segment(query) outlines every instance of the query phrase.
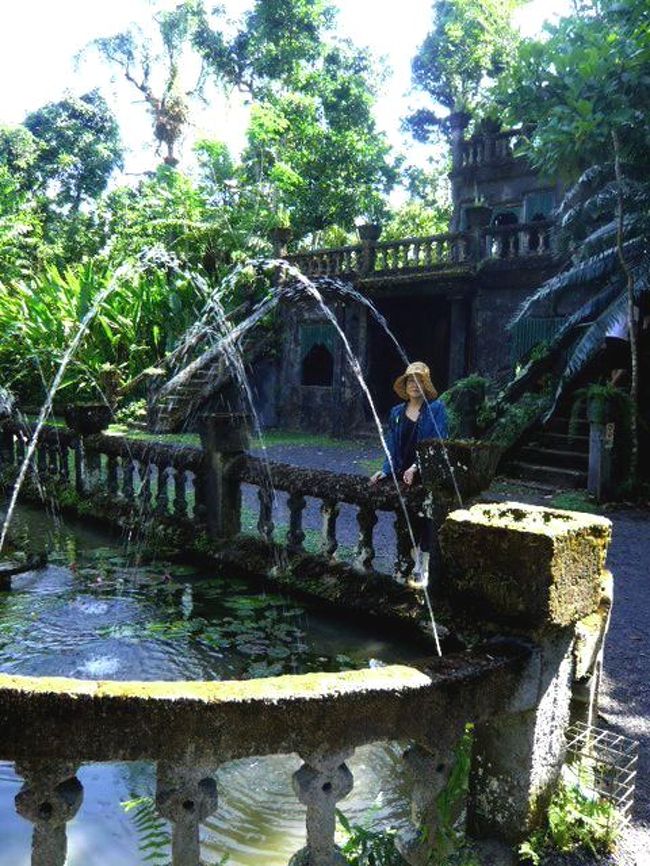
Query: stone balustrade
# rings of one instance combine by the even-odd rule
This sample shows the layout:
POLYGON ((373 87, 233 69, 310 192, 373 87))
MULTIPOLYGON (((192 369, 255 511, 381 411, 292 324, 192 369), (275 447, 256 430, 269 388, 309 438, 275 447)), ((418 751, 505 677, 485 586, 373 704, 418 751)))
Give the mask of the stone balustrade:
POLYGON ((459 164, 453 168, 467 169, 483 165, 493 165, 515 159, 515 149, 517 141, 521 136, 521 132, 516 130, 506 130, 496 133, 477 134, 459 143, 459 164))
MULTIPOLYGON (((177 525, 190 524, 216 538, 232 539, 241 529, 242 483, 257 488, 257 534, 268 545, 283 545, 292 557, 306 554, 303 522, 308 496, 320 501, 320 545, 314 552, 327 563, 344 561, 357 572, 368 574, 375 571, 374 535, 379 511, 393 514, 391 547, 396 551, 391 575, 406 579, 415 567, 411 552, 413 546, 404 509, 412 514, 421 508, 424 497, 423 489, 411 490, 401 485, 402 503, 393 485, 387 482, 370 488, 367 476, 339 474, 323 470, 313 470, 265 460, 224 447, 223 457, 215 457, 194 446, 179 446, 103 434, 81 437, 64 428, 44 426, 35 453, 34 478, 57 485, 60 501, 67 503, 61 490, 69 489, 78 499, 109 499, 119 515, 131 515, 133 519, 157 518, 177 525), (358 535, 354 550, 341 549, 337 532, 337 521, 343 505, 356 507, 358 535), (287 526, 283 538, 275 524, 278 510, 287 511, 287 526), (280 507, 285 496, 286 509, 280 507)), ((25 444, 33 428, 9 422, 0 435, 0 459, 2 468, 15 468, 24 457, 25 444)))
POLYGON ((403 756, 412 778, 413 825, 398 838, 399 849, 409 866, 428 865, 441 820, 438 802, 453 769, 458 742, 469 721, 474 725, 466 825, 476 838, 496 838, 515 844, 539 824, 560 772, 576 670, 583 680, 588 672, 578 657, 580 626, 602 606, 603 567, 610 535, 609 521, 593 516, 508 503, 452 512, 441 531, 448 601, 462 612, 464 628, 472 621, 477 632, 503 635, 458 654, 423 661, 421 665, 278 677, 244 682, 104 682, 0 674, 0 759, 14 762, 25 783, 15 800, 17 812, 33 824, 32 866, 64 866, 66 854, 66 825, 78 809, 84 793, 75 773, 83 762, 149 761, 157 766, 156 806, 172 826, 172 866, 200 866, 200 822, 220 808, 214 772, 222 763, 245 757, 295 753, 302 762, 292 777, 296 798, 306 806, 306 845, 291 858, 291 866, 336 866, 343 863, 335 838, 335 809, 353 788, 354 780, 346 762, 359 745, 396 740, 409 744, 403 756))
POLYGON ((468 721, 485 722, 509 705, 527 671, 531 649, 504 645, 464 656, 439 660, 423 670, 402 666, 344 672, 288 676, 240 682, 120 682, 28 677, 0 674, 0 717, 3 721, 0 759, 13 762, 25 783, 16 798, 17 813, 33 824, 32 866, 64 866, 67 851, 66 826, 80 807, 84 791, 76 774, 81 764, 115 761, 156 763, 156 809, 172 826, 172 866, 200 866, 199 824, 220 807, 215 775, 218 766, 235 759, 282 754, 298 754, 303 763, 293 775, 294 791, 306 809, 306 847, 293 855, 291 866, 330 866, 342 863, 335 841, 335 808, 353 790, 354 778, 345 763, 357 747, 374 742, 401 740, 411 743, 405 759, 413 774, 418 824, 400 841, 409 863, 421 864, 423 830, 433 839, 438 820, 434 800, 453 766, 453 751, 468 721))
POLYGON ((486 259, 518 259, 552 254, 554 250, 553 241, 553 220, 540 220, 532 222, 500 226, 491 226, 484 230, 482 241, 484 245, 484 254, 486 259))
POLYGON ((366 280, 392 276, 434 272, 474 266, 479 262, 504 259, 519 259, 553 253, 553 222, 549 220, 503 226, 490 226, 479 231, 477 240, 473 233, 462 232, 407 238, 394 241, 364 241, 361 245, 331 249, 321 249, 287 256, 288 261, 300 269, 308 277, 324 276, 366 280))

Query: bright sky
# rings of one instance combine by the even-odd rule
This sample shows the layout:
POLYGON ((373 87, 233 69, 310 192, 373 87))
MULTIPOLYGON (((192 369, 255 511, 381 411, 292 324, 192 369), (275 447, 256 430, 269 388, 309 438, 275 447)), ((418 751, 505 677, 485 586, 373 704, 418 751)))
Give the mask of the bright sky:
MULTIPOLYGON (((150 120, 142 105, 136 103, 137 94, 119 80, 112 81, 107 68, 96 61, 86 60, 76 69, 73 56, 94 37, 115 34, 135 21, 142 24, 151 18, 152 11, 162 5, 173 6, 178 0, 108 0, 1 0, 4 36, 0 56, 0 123, 13 125, 21 122, 26 114, 48 102, 59 99, 67 88, 78 95, 98 86, 117 115, 128 151, 126 171, 137 172, 152 168, 157 162, 152 153, 150 120)), ((334 0, 339 8, 339 32, 360 45, 368 46, 391 71, 377 106, 377 120, 395 146, 413 148, 413 142, 405 142, 399 131, 400 120, 418 98, 409 95, 411 59, 427 33, 431 22, 431 0, 334 0)), ((225 140, 235 152, 242 146, 247 112, 236 97, 229 99, 214 92, 209 108, 195 116, 196 134, 225 140)), ((528 35, 539 31, 545 18, 568 11, 571 0, 532 0, 520 13, 521 30, 528 35)), ((248 0, 224 0, 228 13, 234 16, 249 4, 248 0)))

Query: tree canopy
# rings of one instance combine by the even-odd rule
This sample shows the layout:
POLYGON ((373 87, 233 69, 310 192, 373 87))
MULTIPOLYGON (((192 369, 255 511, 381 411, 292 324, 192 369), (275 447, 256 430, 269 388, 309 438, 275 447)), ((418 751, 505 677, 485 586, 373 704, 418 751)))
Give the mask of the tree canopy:
POLYGON ((512 24, 512 14, 525 0, 435 0, 432 8, 433 27, 420 47, 412 63, 413 79, 415 86, 430 96, 434 104, 431 109, 421 109, 407 118, 407 124, 417 139, 424 141, 449 112, 472 112, 477 108, 482 89, 488 80, 497 78, 507 66, 515 52, 519 36, 512 24))

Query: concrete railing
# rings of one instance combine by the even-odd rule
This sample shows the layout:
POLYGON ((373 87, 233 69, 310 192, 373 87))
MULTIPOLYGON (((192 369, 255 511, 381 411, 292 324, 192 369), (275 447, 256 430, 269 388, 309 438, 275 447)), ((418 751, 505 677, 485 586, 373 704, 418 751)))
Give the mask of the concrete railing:
POLYGON ((199 866, 199 823, 219 807, 214 771, 220 764, 240 757, 297 753, 304 763, 292 778, 297 798, 306 806, 306 846, 291 859, 292 866, 334 866, 345 862, 335 844, 335 808, 354 786, 346 761, 358 745, 386 740, 405 740, 411 743, 404 756, 412 776, 413 828, 400 837, 398 846, 407 863, 418 866, 431 862, 432 843, 439 825, 438 796, 448 782, 458 742, 468 722, 475 723, 467 806, 468 828, 476 837, 495 837, 514 844, 539 823, 561 770, 575 678, 592 676, 600 659, 609 608, 603 593, 603 568, 610 532, 608 520, 509 503, 501 506, 483 505, 449 515, 441 531, 448 603, 462 608, 464 626, 509 636, 470 652, 438 659, 417 669, 400 666, 332 674, 289 676, 244 682, 105 682, 0 675, 0 758, 14 762, 25 783, 16 800, 17 811, 33 824, 32 866, 63 866, 66 854, 66 825, 78 809, 84 793, 75 773, 81 762, 147 760, 157 764, 157 808, 172 824, 172 866, 199 866))
MULTIPOLYGON (((320 501, 320 542, 315 553, 326 563, 346 563, 355 571, 368 574, 375 571, 375 533, 379 512, 387 512, 395 516, 388 530, 387 547, 396 552, 391 575, 406 579, 413 571, 412 541, 402 503, 393 485, 386 483, 370 488, 367 476, 339 474, 323 470, 313 470, 260 459, 244 453, 239 443, 224 442, 209 453, 197 446, 178 446, 111 435, 79 436, 64 428, 45 426, 36 449, 33 473, 43 483, 56 485, 59 498, 66 504, 65 490, 78 499, 97 499, 98 494, 109 498, 120 514, 131 513, 142 520, 154 517, 180 524, 189 523, 217 538, 231 538, 242 531, 242 483, 257 488, 256 536, 267 545, 283 545, 291 556, 305 554, 303 521, 307 496, 320 501), (340 546, 337 527, 340 511, 345 504, 356 509, 357 537, 352 550, 340 546), (275 523, 285 494, 288 525, 283 538, 275 523)), ((32 426, 8 422, 0 434, 0 466, 12 472, 24 458, 26 442, 32 434, 32 426)), ((412 490, 401 484, 401 496, 409 514, 421 509, 424 496, 422 488, 412 490)), ((446 507, 435 516, 438 521, 450 510, 446 507)))
POLYGON ((366 279, 450 270, 461 267, 470 267, 485 261, 505 259, 523 259, 553 252, 553 223, 550 219, 537 222, 481 228, 476 232, 462 232, 407 238, 394 241, 364 241, 361 245, 332 249, 320 249, 288 256, 288 261, 296 266, 308 277, 327 276, 354 279, 366 279))

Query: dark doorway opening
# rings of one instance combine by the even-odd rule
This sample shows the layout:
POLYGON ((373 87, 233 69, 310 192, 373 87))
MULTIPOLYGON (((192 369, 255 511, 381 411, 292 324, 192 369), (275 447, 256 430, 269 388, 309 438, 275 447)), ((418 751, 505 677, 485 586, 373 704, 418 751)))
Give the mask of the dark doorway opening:
POLYGON ((322 343, 317 343, 311 347, 302 360, 301 371, 301 384, 308 386, 320 386, 331 387, 333 383, 333 358, 331 353, 327 347, 322 343))
MULTIPOLYGON (((444 297, 406 297, 374 299, 375 304, 411 361, 423 361, 430 367, 432 380, 440 394, 448 386, 449 358, 450 302, 444 297)), ((404 370, 404 363, 397 350, 381 326, 369 317, 368 383, 380 417, 385 419, 391 406, 399 402, 399 397, 393 392, 393 382, 404 370)))

